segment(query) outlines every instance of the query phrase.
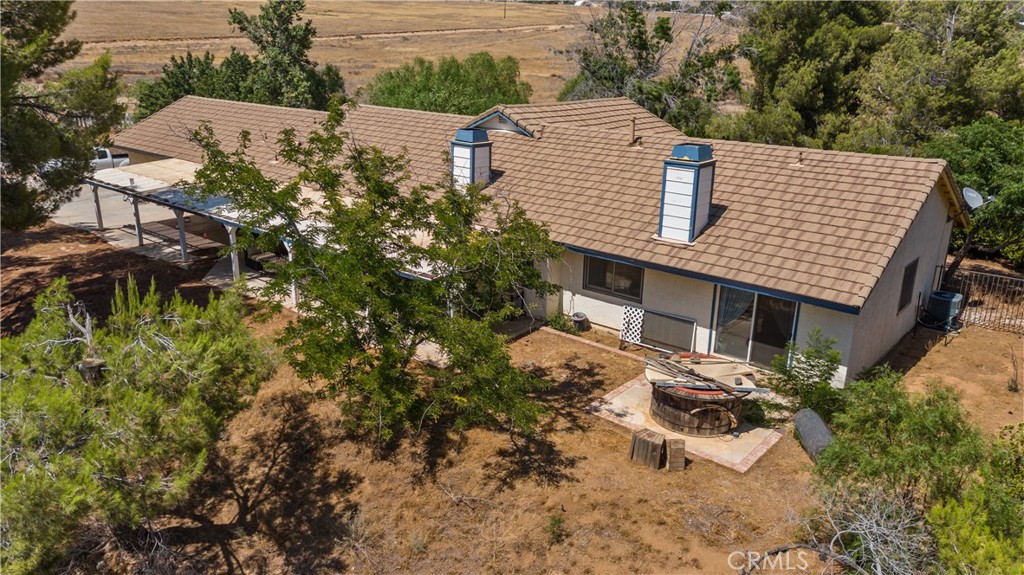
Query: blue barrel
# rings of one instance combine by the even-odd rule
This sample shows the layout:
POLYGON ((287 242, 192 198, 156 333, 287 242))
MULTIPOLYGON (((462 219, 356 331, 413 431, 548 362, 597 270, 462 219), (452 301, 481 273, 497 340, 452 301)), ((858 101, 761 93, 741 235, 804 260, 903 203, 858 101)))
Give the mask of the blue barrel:
POLYGON ((959 293, 944 291, 936 291, 931 294, 927 308, 928 314, 938 322, 946 329, 950 329, 952 322, 959 312, 963 301, 963 295, 959 293))

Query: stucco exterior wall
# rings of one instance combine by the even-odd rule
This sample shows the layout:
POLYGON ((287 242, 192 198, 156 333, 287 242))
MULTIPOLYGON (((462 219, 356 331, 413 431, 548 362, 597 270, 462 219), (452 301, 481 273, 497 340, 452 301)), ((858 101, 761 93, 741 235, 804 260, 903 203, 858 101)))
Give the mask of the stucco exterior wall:
POLYGON ((562 309, 564 313, 585 312, 592 323, 618 331, 622 326, 622 305, 629 305, 696 321, 694 351, 707 352, 710 346, 713 293, 714 285, 710 283, 649 269, 645 270, 642 297, 639 303, 599 292, 588 290, 583 287, 583 268, 584 256, 578 253, 566 252, 562 272, 562 309))
POLYGON ((851 354, 849 368, 852 376, 874 365, 884 357, 915 324, 918 302, 926 303, 938 280, 938 274, 943 266, 953 223, 947 221, 948 207, 937 185, 931 193, 897 249, 858 316, 854 333, 855 346, 851 354), (915 259, 919 258, 912 301, 905 309, 897 311, 905 267, 915 259))
POLYGON ((833 381, 834 385, 841 387, 846 383, 851 372, 848 368, 852 354, 857 316, 812 305, 800 303, 796 332, 796 343, 802 348, 807 345, 809 335, 815 328, 819 328, 825 336, 836 339, 835 348, 842 354, 842 363, 833 381))
MULTIPOLYGON (((523 298, 528 312, 534 317, 540 319, 546 319, 561 312, 561 292, 543 298, 532 292, 527 292, 523 298)), ((542 279, 562 286, 562 271, 564 266, 562 261, 558 259, 537 263, 536 267, 540 270, 542 279)))
POLYGON ((166 157, 143 153, 132 150, 124 150, 116 148, 111 148, 111 151, 115 153, 127 153, 131 165, 139 164, 166 159, 166 157))

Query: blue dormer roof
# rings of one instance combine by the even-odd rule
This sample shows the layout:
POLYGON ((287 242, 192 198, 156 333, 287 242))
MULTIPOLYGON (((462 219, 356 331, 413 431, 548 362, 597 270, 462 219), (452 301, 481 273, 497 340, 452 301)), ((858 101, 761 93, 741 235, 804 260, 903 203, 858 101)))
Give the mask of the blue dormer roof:
POLYGON ((693 162, 703 162, 711 160, 713 158, 711 145, 703 144, 678 144, 673 147, 671 155, 671 159, 676 160, 681 160, 693 162))
POLYGON ((455 141, 469 143, 483 143, 488 141, 486 130, 476 129, 458 129, 456 133, 455 141))

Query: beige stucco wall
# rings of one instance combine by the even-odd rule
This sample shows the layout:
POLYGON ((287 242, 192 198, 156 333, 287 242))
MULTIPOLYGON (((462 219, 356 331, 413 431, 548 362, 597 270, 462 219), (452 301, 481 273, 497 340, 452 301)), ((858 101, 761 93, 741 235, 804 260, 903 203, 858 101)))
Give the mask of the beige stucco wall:
POLYGON ((562 309, 563 313, 585 312, 592 323, 614 330, 620 330, 622 325, 622 305, 630 305, 696 321, 695 351, 708 352, 714 284, 649 269, 645 270, 642 297, 639 303, 599 292, 583 289, 583 255, 567 251, 562 268, 562 309))
POLYGON ((797 325, 796 343, 803 349, 807 344, 809 334, 816 328, 820 329, 824 335, 836 340, 834 347, 842 354, 842 364, 833 381, 834 385, 843 386, 848 378, 850 361, 852 354, 857 316, 808 304, 800 303, 797 325))
POLYGON ((854 333, 856 345, 852 351, 849 364, 851 377, 872 366, 883 358, 915 324, 918 297, 924 305, 938 280, 938 274, 944 262, 953 223, 947 221, 948 208, 940 190, 936 186, 931 193, 880 277, 875 287, 858 316, 854 333), (919 258, 913 299, 907 307, 897 312, 904 270, 915 258, 919 258))
MULTIPOLYGON (((559 293, 542 298, 532 291, 524 295, 527 312, 535 318, 544 319, 548 318, 555 314, 560 313, 561 301, 561 294, 559 293)), ((560 258, 536 264, 544 280, 557 284, 562 286, 562 272, 564 265, 560 258)))
MULTIPOLYGON (((127 152, 131 164, 139 164, 166 159, 165 157, 128 150, 127 152)), ((116 148, 112 148, 112 151, 116 153, 125 153, 125 151, 116 148)))
MULTIPOLYGON (((938 281, 937 275, 944 259, 953 224, 946 221, 948 210, 938 188, 932 191, 876 285, 860 314, 854 315, 804 303, 800 304, 796 338, 799 346, 806 346, 809 333, 819 327, 825 335, 836 340, 836 349, 842 354, 842 365, 834 383, 841 385, 875 364, 914 326, 919 293, 924 302, 938 281), (898 314, 897 309, 904 267, 919 257, 913 302, 898 314)), ((546 278, 563 286, 561 295, 542 302, 537 298, 528 299, 539 316, 546 317, 554 313, 584 312, 594 324, 614 330, 622 329, 622 305, 630 305, 695 320, 697 325, 695 351, 710 351, 713 334, 711 327, 714 284, 649 269, 645 270, 642 299, 639 303, 583 288, 584 256, 567 250, 561 260, 541 266, 546 278)))

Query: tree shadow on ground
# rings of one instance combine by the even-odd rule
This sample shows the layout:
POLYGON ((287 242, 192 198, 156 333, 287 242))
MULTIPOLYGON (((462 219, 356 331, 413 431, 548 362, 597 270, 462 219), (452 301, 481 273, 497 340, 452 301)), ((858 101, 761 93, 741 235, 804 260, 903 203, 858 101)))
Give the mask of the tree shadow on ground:
POLYGON ((510 446, 497 450, 498 460, 484 466, 498 480, 498 490, 514 489, 519 481, 532 481, 542 485, 553 486, 577 482, 572 471, 585 457, 567 455, 552 438, 553 433, 575 433, 589 430, 594 423, 586 409, 609 383, 606 378, 604 365, 590 361, 585 361, 577 354, 573 354, 556 366, 524 365, 524 370, 539 378, 550 382, 551 386, 538 394, 535 399, 544 405, 549 412, 548 419, 540 425, 535 434, 523 437, 510 446))
POLYGON ((201 281, 214 263, 214 258, 194 259, 188 268, 113 247, 92 234, 64 226, 51 224, 28 231, 3 234, 4 252, 1 264, 7 276, 2 295, 2 336, 13 335, 22 332, 34 316, 33 304, 36 297, 58 277, 67 277, 72 295, 84 304, 91 315, 102 322, 110 314, 113 291, 116 284, 124 286, 129 275, 133 276, 140 287, 148 290, 151 282, 155 282, 158 292, 168 299, 176 290, 188 301, 204 304, 213 288, 201 281), (30 253, 10 253, 23 245, 30 253), (68 246, 75 246, 75 251, 65 252, 68 246))
POLYGON ((437 420, 425 421, 419 430, 411 439, 418 442, 416 456, 422 466, 415 479, 420 484, 426 479, 436 479, 438 469, 452 454, 456 454, 466 446, 467 439, 464 433, 453 431, 454 425, 454 417, 444 417, 437 420))
MULTIPOLYGON (((337 470, 326 454, 329 442, 319 422, 309 410, 309 396, 298 393, 281 393, 252 408, 262 410, 261 418, 276 422, 276 426, 251 431, 240 444, 222 442, 211 455, 208 469, 194 490, 196 494, 181 515, 199 525, 167 527, 160 533, 170 547, 190 546, 197 558, 215 565, 218 554, 226 573, 245 573, 246 569, 234 552, 233 541, 255 535, 275 546, 274 556, 282 557, 287 570, 304 573, 345 571, 346 567, 340 557, 340 543, 348 537, 352 518, 358 514, 358 507, 346 498, 362 479, 349 470, 337 470), (217 522, 224 510, 234 507, 234 517, 226 522, 217 522)), ((262 572, 266 567, 255 561, 254 572, 262 572)))
POLYGON ((547 486, 558 486, 568 483, 575 483, 579 481, 571 472, 585 457, 566 455, 551 439, 538 433, 530 436, 523 437, 512 445, 498 450, 498 460, 484 465, 485 470, 492 474, 498 482, 497 491, 513 490, 520 481, 530 481, 547 486))
POLYGON ((524 366, 524 370, 539 378, 550 382, 551 386, 538 394, 535 399, 544 405, 551 413, 551 418, 544 427, 545 431, 565 431, 569 432, 586 431, 592 424, 591 416, 586 412, 587 406, 598 398, 598 393, 609 384, 604 373, 605 365, 589 361, 582 361, 578 354, 574 354, 565 359, 563 363, 554 367, 524 366))

